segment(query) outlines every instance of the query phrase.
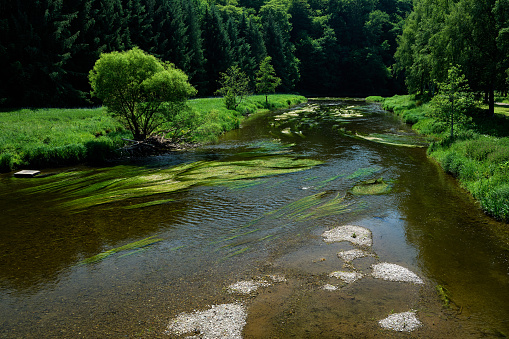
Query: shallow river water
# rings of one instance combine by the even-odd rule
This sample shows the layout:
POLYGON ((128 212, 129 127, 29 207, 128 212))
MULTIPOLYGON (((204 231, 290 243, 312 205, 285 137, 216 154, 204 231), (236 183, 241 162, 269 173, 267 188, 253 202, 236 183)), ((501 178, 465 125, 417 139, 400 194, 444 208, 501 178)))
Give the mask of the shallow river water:
MULTIPOLYGON (((425 155, 424 143, 404 125, 376 105, 357 100, 317 100, 293 109, 251 119, 243 128, 226 134, 218 143, 190 151, 149 158, 105 168, 78 167, 43 171, 43 178, 17 179, 11 173, 0 175, 0 338, 170 338, 179 336, 167 328, 179 314, 209 310, 213 305, 237 303, 244 306, 248 315, 242 333, 244 338, 369 338, 374 337, 467 338, 509 336, 509 249, 508 226, 486 217, 473 199, 425 155), (349 242, 326 243, 322 233, 343 225, 357 225, 372 231, 372 246, 361 248, 370 255, 346 263, 337 253, 360 248, 349 242), (423 284, 380 280, 371 275, 374 263, 393 263, 412 271, 423 280, 423 284), (410 333, 381 328, 379 321, 393 314, 413 311, 422 325, 410 333), (238 281, 266 281, 257 290, 247 294, 233 293, 227 288, 238 281), (362 278, 349 284, 329 275, 339 270, 364 274, 362 278), (355 187, 368 188, 382 182, 385 186, 383 194, 359 194, 355 187)), ((198 330, 181 336, 200 335, 198 330)))

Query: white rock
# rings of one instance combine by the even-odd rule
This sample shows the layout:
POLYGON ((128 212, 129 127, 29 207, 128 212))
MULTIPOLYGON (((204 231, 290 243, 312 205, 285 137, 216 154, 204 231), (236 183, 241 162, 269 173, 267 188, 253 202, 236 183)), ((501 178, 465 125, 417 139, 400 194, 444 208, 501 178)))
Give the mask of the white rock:
POLYGON ((380 326, 386 329, 402 332, 409 332, 415 330, 423 324, 418 320, 414 311, 409 312, 405 312, 391 315, 384 319, 379 321, 380 326))
POLYGON ((247 281, 240 281, 236 283, 232 284, 228 286, 228 291, 231 293, 235 293, 248 294, 255 291, 261 286, 267 286, 271 285, 264 281, 259 281, 249 280, 247 281))
POLYGON ((374 255, 365 251, 357 249, 352 250, 340 252, 338 253, 338 257, 339 257, 344 260, 344 261, 349 262, 353 261, 355 259, 370 256, 374 256, 374 255))
POLYGON ((333 272, 328 276, 333 277, 340 279, 346 283, 352 283, 359 279, 363 278, 363 274, 357 272, 353 272, 337 271, 338 272, 333 272))
POLYGON ((412 282, 418 284, 424 284, 423 280, 414 273, 407 269, 401 266, 395 264, 387 263, 380 263, 378 264, 372 265, 373 272, 372 273, 373 277, 381 279, 390 281, 407 282, 412 282))
POLYGON ((334 291, 339 289, 338 287, 330 284, 327 284, 322 287, 323 290, 332 291, 334 291))
POLYGON ((169 325, 165 334, 172 334, 181 335, 186 333, 199 334, 198 338, 211 339, 221 338, 242 339, 242 331, 246 323, 247 313, 245 307, 239 303, 230 304, 214 305, 209 310, 203 311, 199 311, 192 313, 183 313, 176 317, 169 325))
POLYGON ((348 225, 345 226, 340 226, 328 231, 326 231, 322 234, 325 242, 335 242, 348 241, 355 245, 364 246, 372 246, 372 235, 370 230, 366 228, 360 226, 348 225))

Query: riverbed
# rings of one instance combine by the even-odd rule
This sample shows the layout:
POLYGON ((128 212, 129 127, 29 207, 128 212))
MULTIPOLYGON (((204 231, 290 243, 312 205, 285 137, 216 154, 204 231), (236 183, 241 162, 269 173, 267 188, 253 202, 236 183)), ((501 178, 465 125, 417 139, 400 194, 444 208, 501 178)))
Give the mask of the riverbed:
POLYGON ((426 140, 377 105, 354 99, 320 99, 301 106, 250 119, 241 129, 227 133, 216 143, 189 151, 135 160, 103 168, 79 167, 42 170, 42 178, 14 178, 12 173, 0 175, 0 338, 142 338, 207 337, 207 330, 196 324, 189 330, 176 330, 180 318, 200 315, 212 323, 219 312, 245 312, 245 316, 230 317, 240 324, 240 335, 245 338, 423 337, 428 338, 509 336, 509 244, 507 226, 484 215, 476 202, 448 175, 426 156, 426 140), (414 327, 384 327, 394 315, 415 316, 414 327), (389 279, 380 269, 390 270, 396 267, 413 279, 389 279), (327 236, 335 232, 347 238, 331 240, 327 236))

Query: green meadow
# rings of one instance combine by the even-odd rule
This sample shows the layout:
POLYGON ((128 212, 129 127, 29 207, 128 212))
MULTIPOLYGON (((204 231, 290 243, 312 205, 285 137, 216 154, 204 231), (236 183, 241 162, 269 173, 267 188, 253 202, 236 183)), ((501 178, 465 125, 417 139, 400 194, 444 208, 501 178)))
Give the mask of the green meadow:
MULTIPOLYGON (((117 158, 119 149, 125 144, 122 138, 132 138, 131 132, 127 131, 108 113, 106 107, 98 108, 64 109, 45 108, 41 109, 22 109, 4 112, 0 112, 0 172, 8 172, 15 169, 30 167, 42 168, 74 165, 79 163, 102 164, 107 160, 117 158)), ((239 127, 249 114, 264 111, 285 108, 306 101, 305 97, 294 95, 270 95, 268 109, 265 104, 265 95, 256 95, 249 97, 240 104, 237 110, 227 110, 221 98, 206 98, 189 100, 189 106, 196 111, 201 122, 198 128, 186 141, 198 143, 210 142, 218 138, 222 133, 239 127)))

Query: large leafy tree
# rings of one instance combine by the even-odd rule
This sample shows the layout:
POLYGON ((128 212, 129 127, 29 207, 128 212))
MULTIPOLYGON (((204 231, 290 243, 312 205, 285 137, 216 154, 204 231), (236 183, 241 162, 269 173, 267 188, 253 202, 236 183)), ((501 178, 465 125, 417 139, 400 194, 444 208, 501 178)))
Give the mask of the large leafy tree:
POLYGON ((114 52, 102 54, 89 75, 90 82, 92 89, 92 95, 102 100, 110 112, 114 114, 132 133, 135 140, 143 140, 151 134, 161 128, 185 107, 187 99, 197 92, 189 83, 187 76, 184 72, 176 68, 171 64, 162 62, 153 56, 146 53, 137 48, 124 52, 114 52))

